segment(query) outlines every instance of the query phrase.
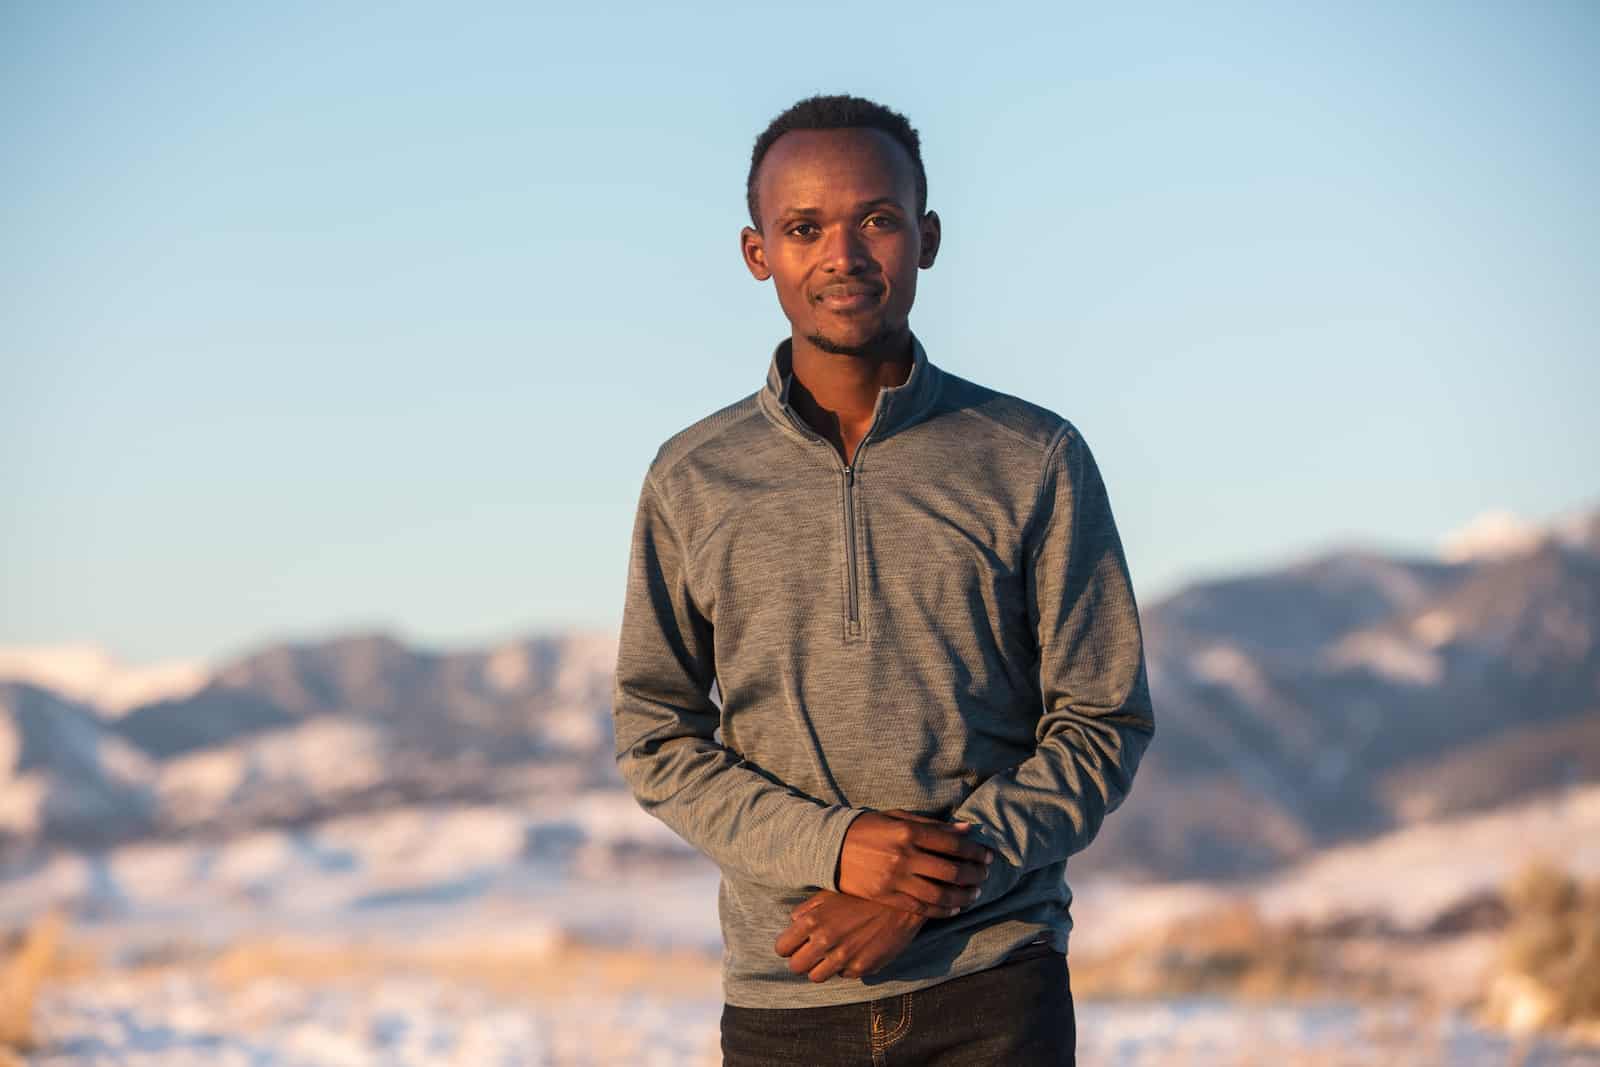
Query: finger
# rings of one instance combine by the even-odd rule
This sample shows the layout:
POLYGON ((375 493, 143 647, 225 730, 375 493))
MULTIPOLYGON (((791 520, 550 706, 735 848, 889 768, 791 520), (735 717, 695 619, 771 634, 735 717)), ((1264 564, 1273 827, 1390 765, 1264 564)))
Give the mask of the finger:
POLYGON ((839 973, 842 978, 860 978, 874 973, 881 968, 884 962, 882 950, 869 943, 856 951, 839 973))
POLYGON ((803 945, 808 938, 818 936, 825 943, 832 939, 836 940, 843 932, 835 928, 840 924, 837 920, 828 924, 827 931, 819 928, 819 919, 810 912, 803 912, 793 919, 790 924, 775 943, 775 950, 781 955, 787 956, 803 945))
POLYGON ((901 809, 890 809, 881 813, 906 820, 940 825, 962 833, 968 832, 975 828, 977 824, 966 821, 950 821, 901 809))
POLYGON ((989 864, 960 861, 932 853, 918 852, 910 862, 910 870, 914 873, 935 882, 951 885, 964 886, 981 885, 987 877, 989 864))
POLYGON ((899 809, 892 809, 882 813, 907 821, 931 824, 955 831, 964 836, 975 828, 976 824, 964 821, 954 822, 899 809))
POLYGON ((926 825, 917 825, 912 836, 912 844, 924 851, 952 856, 976 862, 983 863, 990 852, 985 846, 959 832, 926 825))
POLYGON ((870 930, 865 925, 838 942, 808 974, 812 981, 819 982, 842 973, 854 963, 873 940, 870 930))
POLYGON ((836 949, 823 957, 808 973, 808 978, 813 982, 821 983, 837 974, 849 959, 842 949, 836 949))
POLYGON ((916 909, 914 913, 928 915, 942 915, 948 913, 949 909, 966 907, 975 901, 978 895, 977 888, 953 885, 928 879, 918 874, 909 872, 895 880, 893 884, 894 890, 910 898, 920 902, 930 910, 916 909))
POLYGON ((807 940, 799 949, 789 956, 787 966, 790 971, 796 974, 807 974, 820 963, 835 944, 832 940, 813 937, 807 940))
POLYGON ((860 978, 874 973, 880 969, 886 961, 883 951, 869 942, 858 948, 839 972, 840 976, 848 978, 860 978))
POLYGON ((921 882, 923 887, 932 891, 934 895, 930 902, 935 908, 960 910, 969 907, 979 898, 979 887, 954 886, 946 883, 929 881, 913 874, 912 878, 921 882))
POLYGON ((820 905, 825 899, 824 894, 820 892, 815 894, 791 910, 791 918, 796 918, 808 911, 820 905))
POLYGON ((809 937, 809 932, 803 928, 791 924, 778 938, 775 943, 775 950, 779 956, 788 957, 802 946, 809 937))
POLYGON ((850 917, 832 916, 826 926, 821 926, 803 917, 779 938, 784 942, 783 947, 789 948, 792 941, 798 940, 799 944, 789 952, 779 952, 789 958, 789 969, 796 974, 807 972, 833 947, 852 943, 851 939, 859 937, 870 918, 871 914, 864 913, 850 917))
POLYGON ((966 910, 979 900, 981 887, 953 886, 943 883, 928 882, 927 884, 936 888, 938 895, 934 903, 936 907, 957 911, 966 910))
POLYGON ((959 912, 959 906, 942 904, 917 898, 902 892, 895 892, 885 898, 881 898, 880 902, 903 911, 926 918, 941 918, 953 916, 959 912))
POLYGON ((881 911, 878 920, 864 931, 865 936, 857 946, 848 965, 841 973, 855 972, 852 976, 859 977, 875 973, 903 951, 914 939, 915 929, 889 917, 889 913, 881 911))

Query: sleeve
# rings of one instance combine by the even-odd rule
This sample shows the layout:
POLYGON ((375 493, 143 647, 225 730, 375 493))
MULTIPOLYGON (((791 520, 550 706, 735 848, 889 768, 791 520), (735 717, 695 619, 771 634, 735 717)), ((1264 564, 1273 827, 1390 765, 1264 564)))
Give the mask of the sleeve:
POLYGON ((757 882, 788 890, 827 888, 837 891, 838 862, 847 826, 866 809, 826 804, 786 785, 714 739, 721 712, 709 696, 715 675, 712 625, 690 598, 683 547, 652 477, 648 474, 640 495, 633 535, 613 694, 613 720, 618 768, 640 806, 717 864, 757 882))
POLYGON ((1061 861, 1089 846, 1107 816, 1127 799, 1138 764, 1155 734, 1141 630, 1130 577, 1102 478, 1090 450, 1074 427, 1067 425, 1049 450, 1033 527, 1038 531, 1027 553, 1026 579, 1029 619, 1037 638, 1042 701, 1035 752, 1016 766, 982 782, 948 818, 971 822, 996 855, 980 899, 991 900, 1009 891, 1029 871, 1061 861))

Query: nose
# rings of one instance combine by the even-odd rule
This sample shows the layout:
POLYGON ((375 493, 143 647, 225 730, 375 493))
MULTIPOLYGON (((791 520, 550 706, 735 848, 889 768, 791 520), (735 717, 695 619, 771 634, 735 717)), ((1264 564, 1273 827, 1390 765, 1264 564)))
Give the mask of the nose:
POLYGON ((862 236, 856 227, 846 224, 825 230, 822 267, 825 272, 852 275, 868 270, 872 263, 862 236))

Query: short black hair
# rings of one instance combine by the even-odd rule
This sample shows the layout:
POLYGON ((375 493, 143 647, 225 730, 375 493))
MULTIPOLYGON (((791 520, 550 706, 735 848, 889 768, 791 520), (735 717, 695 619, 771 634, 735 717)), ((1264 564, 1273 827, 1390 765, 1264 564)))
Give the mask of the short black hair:
POLYGON ((776 117, 756 139, 747 178, 747 205, 753 225, 759 230, 760 220, 756 189, 757 174, 762 161, 772 146, 783 134, 795 130, 826 130, 848 128, 873 128, 887 133, 907 150, 914 165, 918 217, 926 213, 927 179, 920 151, 920 138, 904 115, 872 101, 851 95, 816 95, 798 102, 776 117))

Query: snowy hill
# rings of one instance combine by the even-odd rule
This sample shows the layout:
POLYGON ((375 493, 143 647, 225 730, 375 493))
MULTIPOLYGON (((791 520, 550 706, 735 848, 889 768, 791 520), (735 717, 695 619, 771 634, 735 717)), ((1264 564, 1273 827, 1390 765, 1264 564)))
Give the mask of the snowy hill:
POLYGON ((89 708, 27 683, 0 681, 0 857, 18 843, 46 840, 91 846, 148 833, 155 825, 157 809, 154 786, 160 770, 148 755, 114 734, 89 708))

